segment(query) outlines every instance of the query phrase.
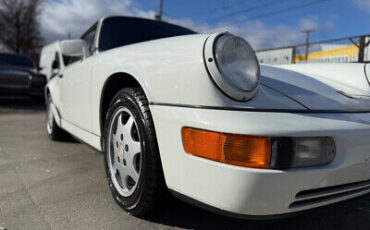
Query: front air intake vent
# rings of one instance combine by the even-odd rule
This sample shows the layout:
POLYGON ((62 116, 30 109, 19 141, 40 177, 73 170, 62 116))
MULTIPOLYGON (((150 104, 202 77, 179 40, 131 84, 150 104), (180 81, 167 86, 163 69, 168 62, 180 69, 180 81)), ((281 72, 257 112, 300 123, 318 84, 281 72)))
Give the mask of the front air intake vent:
POLYGON ((370 180, 365 180, 367 181, 363 181, 352 183, 340 185, 328 187, 301 191, 296 194, 296 201, 290 204, 289 208, 298 208, 302 207, 316 204, 342 198, 348 196, 367 191, 370 192, 370 180))

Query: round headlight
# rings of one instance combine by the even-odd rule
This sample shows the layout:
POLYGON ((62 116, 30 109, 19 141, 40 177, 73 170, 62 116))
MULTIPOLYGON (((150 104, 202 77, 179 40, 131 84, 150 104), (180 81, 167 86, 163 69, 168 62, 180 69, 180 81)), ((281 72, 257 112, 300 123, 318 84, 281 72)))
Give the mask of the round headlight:
POLYGON ((258 61, 254 51, 248 43, 242 38, 226 33, 214 37, 210 37, 212 41, 207 40, 205 51, 205 62, 207 63, 207 67, 215 83, 225 94, 234 99, 244 101, 251 99, 255 94, 258 88, 260 75, 260 70, 258 61))

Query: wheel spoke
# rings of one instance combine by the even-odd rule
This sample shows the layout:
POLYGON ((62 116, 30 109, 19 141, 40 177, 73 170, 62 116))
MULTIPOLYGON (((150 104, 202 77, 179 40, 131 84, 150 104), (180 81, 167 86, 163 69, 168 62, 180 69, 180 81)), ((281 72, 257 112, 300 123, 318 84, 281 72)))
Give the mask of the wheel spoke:
POLYGON ((134 122, 134 120, 132 116, 130 116, 126 123, 124 125, 125 130, 127 135, 130 135, 131 129, 134 122))
POLYGON ((117 117, 116 126, 116 135, 118 136, 119 133, 123 133, 124 131, 124 126, 122 122, 122 114, 121 114, 117 117))
POLYGON ((120 194, 126 197, 131 195, 135 190, 140 177, 141 159, 141 142, 138 140, 140 136, 138 131, 136 122, 132 113, 127 108, 123 108, 117 111, 111 124, 110 133, 110 144, 112 144, 109 149, 110 159, 111 160, 110 165, 111 172, 114 178, 114 184, 117 190, 119 190, 120 194))
POLYGON ((133 179, 135 183, 137 183, 139 178, 139 175, 134 168, 134 166, 133 162, 129 163, 127 166, 127 170, 128 174, 132 179, 132 181, 133 179))
POLYGON ((128 176, 127 170, 126 168, 122 166, 118 166, 117 169, 120 175, 120 182, 121 182, 120 184, 122 185, 123 189, 127 190, 128 189, 127 180, 127 174, 128 176))
POLYGON ((139 153, 141 152, 141 144, 140 142, 132 141, 129 146, 130 147, 129 150, 129 154, 133 156, 134 156, 139 153))
POLYGON ((111 168, 112 166, 111 171, 115 173, 117 169, 117 163, 115 158, 110 159, 111 161, 111 168))
POLYGON ((117 143, 119 139, 119 134, 112 134, 112 143, 115 149, 117 148, 117 143))

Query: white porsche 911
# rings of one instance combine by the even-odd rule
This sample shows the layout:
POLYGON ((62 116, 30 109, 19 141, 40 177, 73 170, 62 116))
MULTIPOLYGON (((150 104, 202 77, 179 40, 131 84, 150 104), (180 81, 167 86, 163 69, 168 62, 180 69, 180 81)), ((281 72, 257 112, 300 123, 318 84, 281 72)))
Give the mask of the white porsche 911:
POLYGON ((161 196, 167 188, 171 193, 192 203, 226 214, 251 218, 268 217, 299 212, 362 195, 370 192, 370 66, 363 64, 306 64, 275 67, 259 65, 254 52, 246 41, 229 33, 207 34, 197 34, 185 28, 162 22, 130 17, 107 17, 97 22, 78 40, 60 41, 61 54, 63 65, 52 65, 55 74, 46 86, 47 104, 47 133, 52 140, 61 140, 67 132, 105 154, 105 163, 108 182, 114 198, 121 207, 133 215, 143 215, 161 202, 161 196))

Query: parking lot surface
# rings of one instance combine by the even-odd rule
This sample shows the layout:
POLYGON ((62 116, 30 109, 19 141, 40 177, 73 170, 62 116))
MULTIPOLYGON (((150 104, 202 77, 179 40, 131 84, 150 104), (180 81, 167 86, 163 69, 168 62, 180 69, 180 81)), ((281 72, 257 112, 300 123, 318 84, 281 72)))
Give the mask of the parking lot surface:
POLYGON ((192 206, 172 198, 162 202, 168 204, 149 216, 141 219, 126 214, 113 200, 106 182, 103 161, 103 155, 87 146, 74 141, 64 142, 51 142, 45 132, 45 112, 43 107, 24 104, 14 106, 7 103, 0 106, 0 228, 9 230, 18 229, 131 229, 311 229, 370 229, 370 195, 365 196, 331 206, 322 208, 306 214, 291 218, 277 220, 263 221, 242 220, 221 216, 192 206))

